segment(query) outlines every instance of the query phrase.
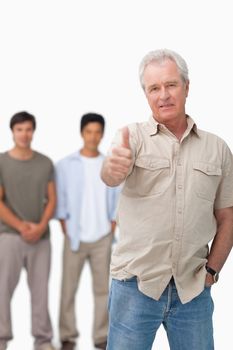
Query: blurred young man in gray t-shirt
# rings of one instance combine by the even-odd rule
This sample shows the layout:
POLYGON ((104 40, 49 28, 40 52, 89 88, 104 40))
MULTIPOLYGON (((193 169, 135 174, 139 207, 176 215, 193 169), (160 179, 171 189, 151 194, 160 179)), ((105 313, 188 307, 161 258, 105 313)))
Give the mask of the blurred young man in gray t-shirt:
POLYGON ((29 289, 31 294, 32 316, 32 333, 35 339, 34 350, 55 350, 51 343, 52 335, 52 329, 48 309, 48 281, 50 266, 50 252, 49 229, 48 223, 53 215, 56 199, 53 175, 53 165, 51 159, 31 149, 31 144, 36 126, 35 117, 26 112, 19 112, 12 117, 10 122, 14 143, 14 148, 0 155, 0 350, 7 350, 7 342, 12 339, 10 305, 12 296, 19 280, 21 270, 24 266, 27 272, 29 289))

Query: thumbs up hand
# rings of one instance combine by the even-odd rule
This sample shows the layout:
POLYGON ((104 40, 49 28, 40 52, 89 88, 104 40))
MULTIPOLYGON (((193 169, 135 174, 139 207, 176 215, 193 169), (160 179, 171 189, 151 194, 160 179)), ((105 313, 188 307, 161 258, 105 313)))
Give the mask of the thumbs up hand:
POLYGON ((101 175, 102 179, 107 185, 112 186, 116 186, 123 182, 128 174, 133 162, 132 151, 130 147, 129 136, 129 130, 127 126, 122 129, 122 140, 121 145, 112 149, 112 155, 108 156, 105 161, 102 170, 101 175))
POLYGON ((129 136, 129 131, 128 127, 124 127, 122 130, 122 146, 123 148, 127 148, 130 149, 129 136))

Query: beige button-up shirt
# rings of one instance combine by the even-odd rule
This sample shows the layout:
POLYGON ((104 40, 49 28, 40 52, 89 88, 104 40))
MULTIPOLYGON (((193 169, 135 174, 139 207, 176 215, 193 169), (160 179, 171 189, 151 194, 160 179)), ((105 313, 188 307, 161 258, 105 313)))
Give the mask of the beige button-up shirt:
MULTIPOLYGON (((129 124, 130 136, 130 143, 134 158, 134 164, 124 184, 119 202, 117 219, 120 233, 119 240, 113 252, 111 264, 111 273, 113 278, 124 279, 137 275, 139 290, 148 296, 158 300, 173 275, 179 295, 182 303, 186 303, 202 292, 204 288, 206 273, 205 266, 209 250, 208 244, 214 237, 216 233, 216 221, 213 210, 233 206, 233 161, 231 151, 223 140, 212 134, 198 129, 192 119, 187 116, 187 128, 180 142, 164 125, 157 123, 152 116, 148 122, 129 124)), ((121 143, 119 131, 114 140, 112 146, 121 143)))

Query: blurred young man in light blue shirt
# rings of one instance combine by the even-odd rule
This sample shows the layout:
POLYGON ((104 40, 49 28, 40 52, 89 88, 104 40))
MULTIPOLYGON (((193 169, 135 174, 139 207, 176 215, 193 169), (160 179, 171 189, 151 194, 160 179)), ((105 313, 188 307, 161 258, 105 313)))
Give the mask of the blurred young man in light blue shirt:
POLYGON ((105 122, 101 114, 89 113, 83 116, 81 120, 81 135, 83 139, 83 147, 78 151, 66 157, 58 163, 56 169, 57 201, 56 217, 60 220, 65 237, 64 251, 60 317, 60 337, 62 345, 62 350, 74 350, 79 333, 75 323, 75 296, 80 277, 85 261, 89 260, 93 279, 93 287, 95 307, 93 338, 96 349, 106 349, 108 323, 107 306, 109 279, 109 271, 111 248, 115 226, 115 214, 119 187, 111 188, 105 185, 100 177, 100 173, 104 158, 98 148, 104 133, 105 122))

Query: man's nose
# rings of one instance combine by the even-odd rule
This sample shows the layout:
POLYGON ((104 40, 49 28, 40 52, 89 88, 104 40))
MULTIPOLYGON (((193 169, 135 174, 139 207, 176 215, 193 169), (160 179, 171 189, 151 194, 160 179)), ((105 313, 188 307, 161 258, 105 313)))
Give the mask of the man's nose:
POLYGON ((169 93, 168 89, 166 87, 162 87, 160 91, 160 98, 162 99, 166 99, 170 96, 169 93))

